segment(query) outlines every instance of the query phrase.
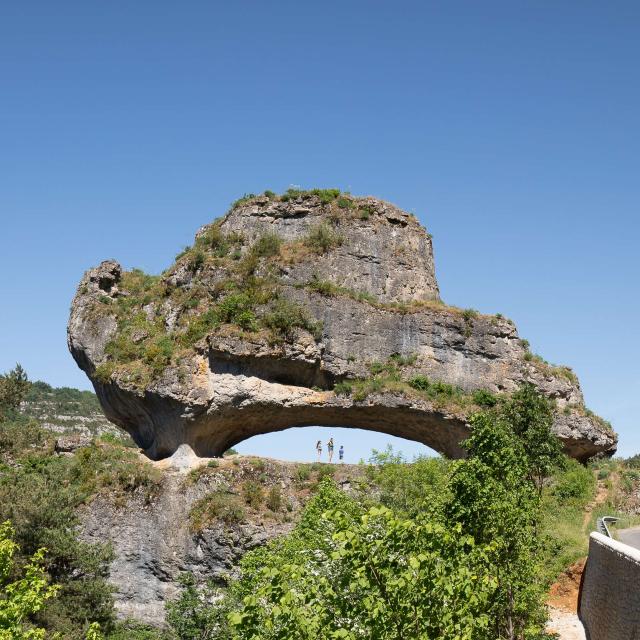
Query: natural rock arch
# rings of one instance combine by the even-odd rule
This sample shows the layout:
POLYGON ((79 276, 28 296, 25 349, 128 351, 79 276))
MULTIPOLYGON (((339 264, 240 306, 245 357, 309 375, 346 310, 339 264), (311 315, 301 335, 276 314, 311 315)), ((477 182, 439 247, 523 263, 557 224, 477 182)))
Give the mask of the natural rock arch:
POLYGON ((453 458, 464 455, 459 443, 468 433, 467 418, 477 407, 474 391, 506 395, 528 381, 556 403, 555 429, 568 454, 580 459, 615 451, 616 436, 606 424, 585 409, 577 377, 567 367, 554 367, 532 356, 510 320, 446 306, 439 301, 430 236, 414 217, 382 201, 320 191, 243 199, 222 219, 199 230, 194 247, 183 253, 172 267, 155 279, 138 272, 123 272, 118 262, 108 261, 84 274, 72 306, 68 332, 70 349, 79 366, 89 375, 108 418, 128 431, 151 458, 168 457, 184 442, 202 456, 216 455, 250 436, 302 425, 353 426, 413 439, 453 458))

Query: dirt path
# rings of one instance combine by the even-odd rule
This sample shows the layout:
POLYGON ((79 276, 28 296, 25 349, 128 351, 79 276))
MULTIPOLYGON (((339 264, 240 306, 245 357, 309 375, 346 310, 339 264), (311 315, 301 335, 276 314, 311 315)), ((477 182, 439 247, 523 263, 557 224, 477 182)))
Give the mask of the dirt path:
POLYGON ((598 481, 597 486, 597 492, 595 497, 593 501, 586 507, 583 519, 583 530, 586 531, 589 525, 592 513, 595 508, 601 504, 605 502, 609 492, 607 488, 604 483, 598 481))
MULTIPOLYGON (((583 627, 577 615, 579 592, 582 573, 584 569, 586 558, 579 560, 564 571, 550 589, 547 601, 550 617, 547 627, 548 631, 558 633, 560 640, 585 640, 585 635, 583 627)), ((593 500, 587 505, 583 518, 582 528, 585 535, 589 535, 589 526, 593 511, 600 505, 604 503, 609 495, 609 490, 604 482, 598 480, 596 494, 593 500)))

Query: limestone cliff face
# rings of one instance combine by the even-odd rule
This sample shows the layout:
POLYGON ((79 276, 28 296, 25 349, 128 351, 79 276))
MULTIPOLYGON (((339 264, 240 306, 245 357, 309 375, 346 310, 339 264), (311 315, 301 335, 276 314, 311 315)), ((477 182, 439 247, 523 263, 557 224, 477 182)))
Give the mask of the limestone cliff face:
MULTIPOLYGON (((88 542, 111 543, 114 553, 109 575, 119 619, 131 618, 160 627, 165 616, 165 604, 179 596, 179 577, 185 572, 191 573, 200 584, 212 580, 221 586, 229 576, 237 577, 239 561, 246 552, 263 545, 273 538, 290 532, 319 475, 307 464, 308 481, 300 481, 297 464, 235 456, 220 461, 217 467, 199 466, 183 448, 173 459, 153 464, 162 469, 162 482, 150 498, 139 492, 132 493, 123 504, 104 492, 84 505, 79 514, 81 538, 88 542), (193 515, 200 501, 212 495, 222 495, 236 504, 233 520, 221 513, 194 527, 193 515), (253 506, 246 504, 242 489, 249 483, 262 490, 262 500, 253 506), (269 509, 267 495, 276 487, 281 503, 269 509)), ((359 468, 345 465, 336 470, 334 479, 343 490, 350 491, 351 481, 361 476, 359 468)))
POLYGON ((557 404, 556 430, 568 454, 580 459, 615 452, 616 436, 605 423, 586 410, 577 378, 567 367, 553 367, 530 353, 510 320, 445 306, 440 302, 430 236, 413 216, 377 199, 310 193, 246 198, 221 219, 199 230, 194 246, 156 279, 136 272, 124 273, 118 263, 109 260, 84 274, 72 306, 68 335, 70 349, 79 366, 89 375, 108 418, 128 431, 151 458, 165 458, 186 442, 201 456, 216 455, 252 435, 303 425, 354 426, 414 439, 452 457, 464 455, 459 443, 468 433, 467 418, 483 399, 473 393, 481 389, 497 395, 513 392, 524 382, 531 382, 557 404))

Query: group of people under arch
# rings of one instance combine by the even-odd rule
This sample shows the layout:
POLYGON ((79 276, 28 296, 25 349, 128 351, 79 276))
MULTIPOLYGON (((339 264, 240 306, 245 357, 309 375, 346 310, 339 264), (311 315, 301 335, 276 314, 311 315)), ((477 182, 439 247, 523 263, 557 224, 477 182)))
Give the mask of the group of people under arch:
MULTIPOLYGON (((328 462, 331 463, 333 458, 334 450, 334 441, 332 437, 327 441, 328 462)), ((318 440, 316 444, 316 450, 319 463, 322 459, 322 441, 318 440)), ((338 453, 340 462, 344 462, 344 446, 340 445, 338 453)))

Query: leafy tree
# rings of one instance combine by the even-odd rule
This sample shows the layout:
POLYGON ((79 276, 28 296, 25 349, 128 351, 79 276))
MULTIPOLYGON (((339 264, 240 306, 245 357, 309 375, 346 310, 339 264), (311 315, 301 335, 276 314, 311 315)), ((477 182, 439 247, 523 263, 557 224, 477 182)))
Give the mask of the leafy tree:
POLYGON ((499 412, 500 417, 507 423, 522 443, 526 455, 528 468, 527 472, 529 479, 535 482, 539 492, 541 494, 544 481, 552 472, 555 467, 564 465, 561 442, 552 434, 553 414, 550 401, 539 393, 533 385, 525 384, 502 406, 499 412))
POLYGON ((379 491, 378 501, 398 513, 411 518, 423 512, 438 513, 446 499, 449 463, 445 458, 420 456, 415 458, 411 464, 407 464, 402 455, 396 453, 390 445, 385 451, 374 450, 369 460, 370 464, 367 468, 367 474, 370 480, 379 491))
POLYGON ((546 615, 543 604, 544 586, 541 567, 542 552, 538 532, 541 517, 540 504, 543 481, 562 458, 556 439, 551 432, 551 417, 549 405, 531 386, 525 386, 497 411, 478 414, 471 419, 472 433, 464 444, 469 454, 468 459, 457 463, 450 482, 452 497, 447 509, 448 517, 461 526, 464 532, 472 536, 477 544, 494 544, 491 557, 498 583, 489 611, 494 637, 512 640, 526 640, 545 637, 542 630, 546 615))
POLYGON ((112 590, 106 581, 112 551, 105 545, 92 545, 78 540, 76 531, 77 519, 75 509, 87 495, 74 479, 74 470, 77 459, 42 455, 31 455, 20 459, 21 465, 0 477, 0 520, 11 519, 15 528, 15 538, 24 554, 31 555, 44 546, 48 551, 42 565, 54 583, 59 585, 58 597, 45 608, 34 614, 33 620, 49 630, 61 632, 65 638, 82 638, 89 623, 95 621, 108 631, 114 620, 112 590))
MULTIPOLYGON (((283 545, 278 549, 277 558, 251 576, 252 590, 247 590, 240 607, 229 616, 237 638, 268 640, 291 638, 306 639, 331 638, 387 640, 440 638, 444 640, 472 640, 484 638, 489 618, 484 612, 496 582, 487 572, 487 550, 476 546, 471 537, 463 535, 460 527, 449 528, 421 518, 410 520, 396 517, 388 508, 377 507, 354 519, 353 514, 330 510, 318 523, 324 530, 335 530, 323 547, 294 551, 283 545)), ((322 489, 326 497, 339 491, 326 480, 322 489)))
POLYGON ((29 382, 26 373, 20 364, 16 364, 15 368, 8 373, 0 375, 0 421, 5 419, 19 408, 29 389, 29 382))
POLYGON ((167 605, 167 620, 178 640, 223 640, 230 637, 226 618, 227 611, 221 590, 211 583, 199 588, 194 577, 191 573, 181 575, 180 582, 182 589, 180 597, 167 605))
POLYGON ((43 567, 44 549, 38 549, 28 560, 22 571, 22 577, 12 580, 12 575, 16 570, 14 557, 19 549, 14 539, 14 532, 10 522, 0 523, 0 584, 2 596, 0 600, 0 640, 36 640, 45 638, 46 630, 32 626, 28 621, 29 617, 41 610, 45 602, 56 595, 59 587, 50 585, 47 575, 43 567))

